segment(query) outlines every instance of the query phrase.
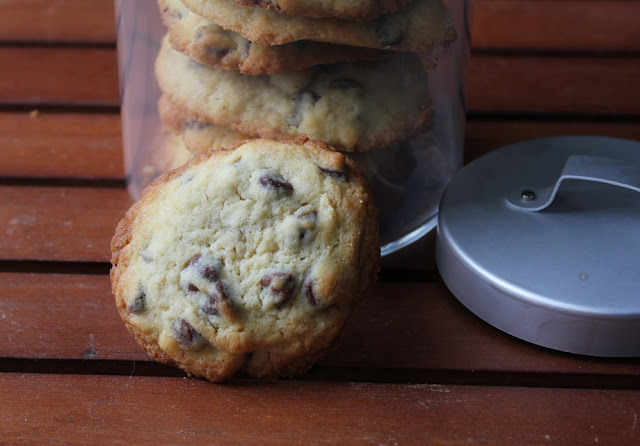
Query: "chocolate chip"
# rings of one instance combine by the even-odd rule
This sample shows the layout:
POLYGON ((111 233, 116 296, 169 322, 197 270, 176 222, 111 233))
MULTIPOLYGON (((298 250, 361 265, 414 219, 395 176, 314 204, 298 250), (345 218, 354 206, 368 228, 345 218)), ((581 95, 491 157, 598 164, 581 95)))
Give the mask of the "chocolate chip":
POLYGON ((203 262, 201 272, 203 277, 209 280, 209 281, 213 281, 218 279, 219 275, 220 264, 204 263, 203 262))
POLYGON ((360 83, 352 79, 346 78, 337 78, 332 80, 329 84, 329 88, 334 89, 346 90, 349 89, 358 89, 364 91, 365 89, 360 83))
POLYGON ((308 302, 312 305, 315 306, 319 305, 319 301, 317 299, 314 293, 313 286, 313 280, 309 277, 307 277, 304 282, 303 285, 303 289, 308 302))
POLYGON ((208 254, 197 255, 193 257, 185 268, 180 273, 179 283, 182 290, 186 292, 198 292, 208 288, 208 283, 212 283, 218 280, 222 266, 222 262, 214 254, 206 253, 208 254))
POLYGON ((293 191, 293 186, 288 182, 279 174, 275 172, 271 171, 267 171, 260 176, 259 181, 262 186, 266 189, 275 191, 286 195, 290 195, 293 191))
POLYGON ((144 286, 141 285, 138 290, 133 300, 128 304, 127 309, 132 313, 138 314, 144 312, 146 309, 146 292, 144 286))
POLYGON ((219 274, 221 266, 221 262, 215 257, 211 255, 204 257, 201 255, 197 255, 192 258, 189 264, 190 267, 194 267, 199 274, 210 281, 215 281, 219 278, 219 274))
POLYGON ((348 182, 348 172, 344 170, 335 170, 327 168, 324 168, 319 166, 318 168, 324 173, 340 181, 348 182))
POLYGON ((383 17, 377 22, 375 30, 375 37, 379 44, 383 46, 390 46, 400 44, 404 39, 404 34, 402 28, 398 22, 394 20, 393 16, 389 17, 383 17))
POLYGON ((184 346, 192 346, 200 343, 204 341, 203 337, 190 323, 183 319, 175 320, 173 324, 174 335, 178 343, 184 346))
POLYGON ((204 130, 209 128, 213 126, 213 123, 206 122, 202 121, 192 120, 194 121, 188 121, 185 125, 184 127, 188 129, 199 130, 204 130))
POLYGON ((204 313, 210 315, 219 315, 218 304, 219 303, 216 297, 212 296, 207 296, 207 299, 201 308, 204 313))
POLYGON ((295 279, 291 274, 283 272, 267 273, 262 279, 261 282, 262 287, 270 292, 273 297, 274 305, 278 308, 282 307, 290 300, 294 293, 295 289, 295 279))
POLYGON ((225 292, 223 284, 220 282, 216 282, 215 287, 212 293, 206 297, 205 301, 201 307, 202 311, 206 314, 211 315, 219 315, 221 306, 228 298, 225 292))
POLYGON ((209 56, 216 60, 220 60, 221 59, 228 54, 230 50, 227 48, 220 48, 212 46, 207 46, 206 50, 209 56))
MULTIPOLYGON (((237 2, 245 6, 260 6, 264 4, 264 0, 237 0, 237 2)), ((266 3, 270 6, 273 6, 269 3, 266 3)))
POLYGON ((211 24, 198 27, 195 33, 194 40, 198 44, 193 47, 196 57, 193 58, 208 65, 217 63, 237 47, 232 38, 220 33, 218 26, 211 24))

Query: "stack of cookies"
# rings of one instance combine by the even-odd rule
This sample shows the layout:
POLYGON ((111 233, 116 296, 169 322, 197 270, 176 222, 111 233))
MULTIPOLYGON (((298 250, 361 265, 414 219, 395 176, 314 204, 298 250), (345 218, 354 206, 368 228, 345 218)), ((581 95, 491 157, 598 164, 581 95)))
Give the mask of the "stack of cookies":
POLYGON ((182 152, 196 153, 258 137, 282 140, 303 136, 323 142, 337 150, 367 152, 392 146, 413 136, 428 128, 433 114, 427 76, 433 65, 432 55, 455 40, 456 35, 444 5, 438 0, 158 0, 163 20, 168 29, 156 63, 156 76, 163 95, 158 105, 163 126, 179 136, 182 152))
MULTIPOLYGON (((112 285, 119 313, 142 347, 157 361, 178 366, 190 374, 221 382, 237 373, 266 378, 294 375, 306 371, 324 350, 335 344, 351 312, 375 279, 380 252, 378 219, 366 177, 356 163, 340 152, 374 152, 386 160, 390 150, 428 128, 433 115, 427 77, 433 51, 456 38, 441 0, 157 0, 167 29, 156 64, 156 75, 162 94, 158 107, 163 126, 173 134, 164 149, 174 153, 174 164, 186 164, 155 179, 119 225, 112 243, 112 285)), ((395 157, 392 166, 411 165, 413 160, 395 157)))

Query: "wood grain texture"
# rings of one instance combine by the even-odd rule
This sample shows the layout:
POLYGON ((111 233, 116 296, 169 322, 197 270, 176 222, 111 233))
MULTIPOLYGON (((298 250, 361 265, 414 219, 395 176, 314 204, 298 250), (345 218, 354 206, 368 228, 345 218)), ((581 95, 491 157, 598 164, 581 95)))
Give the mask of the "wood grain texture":
MULTIPOLYGON (((51 113, 43 110, 34 117, 27 112, 12 113, 8 112, 0 113, 0 177, 15 178, 50 178, 99 179, 120 180, 124 179, 120 126, 120 116, 112 114, 51 113)), ((598 135, 640 140, 640 124, 629 122, 567 121, 488 120, 470 118, 467 123, 465 143, 465 160, 469 161, 491 150, 522 140, 563 135, 598 135)))
MULTIPOLYGON (((491 112, 560 113, 582 115, 640 115, 640 90, 633 87, 640 76, 639 58, 609 57, 509 56, 481 54, 472 57, 469 71, 468 104, 471 111, 491 112)), ((44 105, 117 106, 119 102, 118 81, 115 49, 55 48, 8 48, 0 48, 0 56, 8 68, 0 72, 0 104, 44 105)))
POLYGON ((124 178, 120 123, 120 115, 113 114, 51 113, 45 112, 0 113, 0 176, 4 177, 118 179, 124 178))
POLYGON ((535 389, 530 388, 336 383, 283 381, 273 383, 239 382, 232 385, 214 385, 197 379, 14 374, 2 374, 0 378, 0 388, 9 389, 0 406, 0 442, 40 443, 63 437, 67 444, 101 444, 108 440, 109 444, 241 444, 248 445, 347 444, 542 444, 552 441, 557 444, 636 444, 640 439, 637 418, 640 407, 638 392, 597 390, 535 389))
POLYGON ((115 40, 115 23, 114 4, 113 0, 2 0, 3 13, 0 17, 0 40, 26 42, 30 41, 39 42, 84 42, 113 44, 115 40))
POLYGON ((24 187, 0 186, 0 235, 0 258, 11 260, 107 261, 110 257, 109 244, 117 223, 131 204, 125 189, 103 189, 47 187, 24 187))
MULTIPOLYGON (((558 353, 517 340, 489 326, 463 308, 442 283, 379 283, 372 290, 350 320, 340 344, 318 364, 325 367, 367 369, 419 369, 435 371, 516 372, 557 373, 630 376, 640 380, 640 360, 597 359, 558 353)), ((108 276, 81 275, 0 273, 0 319, 9 323, 0 324, 0 358, 81 359, 148 361, 147 357, 125 328, 116 310, 108 276)))
POLYGON ((640 123, 632 122, 566 121, 555 121, 499 120, 468 119, 465 137, 465 161, 468 162, 490 151, 501 147, 505 145, 532 139, 568 135, 591 135, 615 137, 640 141, 640 123))
MULTIPOLYGON (((640 444, 640 391, 611 390, 615 388, 640 389, 640 358, 618 360, 583 357, 546 350, 505 335, 470 314, 440 282, 379 283, 351 318, 341 343, 304 378, 269 383, 243 379, 217 386, 201 380, 139 375, 164 375, 164 369, 154 367, 119 320, 107 275, 77 274, 85 262, 107 262, 113 229, 131 203, 124 189, 88 188, 86 182, 67 182, 78 187, 53 187, 58 179, 123 180, 119 119, 115 112, 119 99, 112 0, 6 0, 0 22, 0 57, 3 61, 0 82, 0 172, 0 262, 10 270, 24 270, 54 260, 57 274, 0 273, 0 371, 0 389, 4 389, 0 406, 0 443, 145 444, 434 444, 640 444), (420 382, 460 383, 465 385, 370 384, 374 380, 404 382, 417 369, 420 382), (14 110, 42 109, 36 116, 14 110), (45 374, 13 373, 9 371, 49 371, 45 374), (24 184, 50 184, 43 188, 24 184)), ((525 139, 563 134, 598 134, 639 139, 640 91, 635 87, 640 76, 640 2, 617 0, 476 0, 474 48, 469 81, 469 109, 473 112, 467 133, 467 161, 503 144, 525 139)))
POLYGON ((515 112, 543 114, 548 113, 579 115, 640 115, 640 90, 634 86, 640 75, 640 58, 598 57, 522 56, 487 55, 485 54, 472 57, 469 70, 468 91, 468 107, 471 112, 491 112, 510 113, 515 112))
POLYGON ((617 52, 635 52, 640 50, 640 2, 623 0, 590 1, 576 0, 475 0, 475 11, 473 23, 473 46, 477 49, 489 50, 502 49, 509 50, 520 49, 544 51, 617 52))
POLYGON ((40 105, 119 106, 118 74, 116 50, 111 48, 51 48, 29 47, 0 47, 0 58, 3 62, 3 68, 0 72, 0 104, 40 105))
MULTIPOLYGON (((555 50, 566 51, 640 51, 640 31, 637 25, 640 15, 640 4, 636 1, 614 0, 599 1, 563 0, 475 0, 475 12, 473 22, 473 40, 475 48, 486 50, 499 49, 555 50)), ((5 0, 3 4, 4 12, 0 19, 0 40, 28 42, 60 42, 115 43, 115 25, 113 0, 5 0)))
POLYGON ((22 274, 0 273, 0 320, 10 322, 0 325, 0 357, 46 359, 77 359, 150 360, 127 330, 119 317, 111 291, 109 277, 96 275, 34 274, 22 274))
MULTIPOLYGON (((116 224, 130 205, 125 190, 0 187, 0 201, 3 211, 0 215, 0 233, 7 234, 0 242, 0 259, 83 261, 109 261, 108 246, 116 224), (77 240, 86 241, 84 245, 77 240)), ((33 119, 25 114, 6 114, 0 123, 0 175, 14 177, 79 178, 97 178, 122 179, 121 149, 117 144, 118 120, 116 116, 57 114, 49 116, 45 113, 33 119)), ((640 126, 634 123, 598 122, 566 122, 487 121, 471 120, 468 125, 466 140, 466 161, 470 160, 492 149, 525 139, 572 134, 596 134, 640 140, 640 126)))

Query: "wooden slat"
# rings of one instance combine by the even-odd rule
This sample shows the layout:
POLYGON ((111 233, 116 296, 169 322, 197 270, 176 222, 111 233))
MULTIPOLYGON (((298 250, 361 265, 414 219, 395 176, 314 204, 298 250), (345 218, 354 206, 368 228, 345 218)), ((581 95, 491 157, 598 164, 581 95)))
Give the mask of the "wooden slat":
POLYGON ((0 113, 0 176, 7 177, 85 178, 98 179, 124 179, 120 126, 120 116, 116 114, 89 114, 34 112, 11 113, 0 113))
POLYGON ((116 309, 108 276, 91 275, 37 274, 22 274, 0 273, 0 320, 7 322, 0 325, 0 357, 51 359, 78 359, 149 360, 147 356, 128 332, 121 321, 116 309))
POLYGON ((71 42, 113 43, 115 39, 115 23, 114 4, 113 0, 4 0, 2 3, 3 13, 0 17, 0 40, 8 41, 71 42))
POLYGON ((218 386, 196 379, 14 374, 0 375, 0 388, 12 390, 4 393, 0 412, 0 443, 42 443, 58 437, 71 444, 132 444, 243 444, 247 445, 340 444, 541 444, 551 442, 559 444, 636 444, 640 439, 637 416, 639 404, 638 392, 594 390, 541 389, 494 387, 288 382, 265 383, 249 382, 218 386))
POLYGON ((473 47, 481 49, 510 49, 584 51, 588 52, 605 51, 640 51, 640 2, 624 0, 589 1, 581 0, 476 0, 473 28, 473 47))
MULTIPOLYGON (((441 283, 379 283, 369 294, 350 321, 339 346, 321 361, 320 365, 341 368, 400 368, 449 371, 534 372, 545 373, 598 374, 640 376, 640 360, 596 359, 558 353, 517 340, 489 326, 464 309, 441 283)), ((108 276, 0 273, 0 319, 7 322, 0 325, 0 357, 50 359, 148 360, 147 356, 127 332, 116 311, 108 276)))
MULTIPOLYGON (((596 51, 640 51, 640 32, 637 24, 640 19, 640 3, 636 1, 617 0, 593 1, 563 0, 476 0, 473 24, 473 37, 474 47, 482 49, 512 49, 596 51)), ((0 40, 42 42, 86 42, 115 43, 115 33, 113 0, 11 0, 3 2, 4 13, 0 18, 0 40)))
MULTIPOLYGON (((549 57, 492 55, 483 54, 472 57, 469 76, 469 110, 483 112, 516 112, 621 115, 640 115, 640 90, 633 87, 640 76, 640 59, 615 57, 549 57)), ((7 68, 0 73, 0 104, 22 104, 103 105, 116 106, 118 102, 118 83, 115 50, 108 49, 26 48, 11 48, 0 48, 0 55, 7 68)))
POLYGON ((443 370, 560 373, 595 373, 628 374, 640 377, 640 360, 595 359, 561 353, 533 345, 509 336, 487 324, 464 308, 442 283, 379 283, 354 317, 354 321, 347 326, 340 348, 327 357, 324 363, 342 367, 398 367, 443 370))
POLYGON ((111 189, 24 187, 0 186, 0 231, 3 235, 0 239, 0 259, 33 260, 91 261, 109 261, 109 244, 116 225, 131 204, 126 189, 111 189))
MULTIPOLYGON (((27 112, 15 113, 0 113, 0 177, 63 178, 92 178, 118 180, 123 179, 122 153, 120 135, 120 116, 113 114, 50 113, 45 111, 32 116, 27 112)), ((567 122, 549 121, 536 122, 528 121, 471 119, 467 122, 465 146, 465 160, 469 161, 486 152, 508 144, 528 139, 565 135, 598 135, 640 140, 640 124, 620 122, 576 121, 567 122)))
MULTIPOLYGON (((120 190, 25 188, 0 187, 0 201, 3 211, 0 215, 0 233, 7 234, 0 242, 0 258, 31 260, 68 260, 108 261, 108 245, 116 224, 130 205, 125 192, 120 190), (85 240, 89 248, 77 243, 77 238, 85 240), (85 215, 80 224, 76 224, 79 215, 85 215), (105 208, 99 204, 103 201, 112 207, 105 208), (97 212, 99 218, 90 219, 97 212)), ((42 116, 43 124, 38 123, 41 118, 13 117, 7 120, 0 119, 0 126, 23 128, 17 131, 7 127, 0 137, 0 170, 3 175, 20 177, 29 176, 88 178, 121 178, 121 155, 116 143, 117 120, 115 116, 101 118, 93 116, 53 115, 48 118, 46 114, 42 116), (49 136, 43 143, 38 134, 28 134, 35 129, 49 136), (13 149, 13 139, 27 141, 17 144, 17 153, 13 149), (55 136, 57 124, 64 135, 55 136), (96 125, 82 126, 94 120, 96 125), (47 141, 52 141, 52 146, 48 148, 47 141), (86 148, 92 155, 86 156, 86 148), (81 146, 90 142, 88 148, 81 146), (96 137, 91 136, 95 129, 96 137)), ((479 121, 472 121, 468 124, 466 157, 468 161, 489 150, 520 140, 565 134, 595 134, 622 137, 640 140, 640 128, 637 124, 614 123, 479 121)))
POLYGON ((531 139, 569 135, 592 135, 616 137, 640 141, 640 123, 581 121, 543 121, 539 122, 503 120, 486 120, 470 119, 467 123, 465 137, 465 162, 470 161, 487 152, 501 147, 505 145, 531 139))
POLYGON ((1 47, 0 58, 3 62, 3 68, 0 72, 0 104, 23 104, 86 105, 117 106, 119 102, 117 60, 115 48, 43 48, 21 47, 1 47))
POLYGON ((633 87, 640 76, 640 58, 550 57, 486 55, 472 56, 469 72, 468 97, 469 110, 475 112, 490 112, 561 113, 581 115, 640 115, 640 89, 633 87))

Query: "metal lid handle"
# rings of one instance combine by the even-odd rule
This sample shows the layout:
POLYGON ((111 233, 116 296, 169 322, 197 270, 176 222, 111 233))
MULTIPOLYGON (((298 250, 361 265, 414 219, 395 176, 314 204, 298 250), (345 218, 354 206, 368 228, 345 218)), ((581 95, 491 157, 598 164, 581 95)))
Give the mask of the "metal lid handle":
POLYGON ((581 155, 572 155, 568 159, 556 183, 546 187, 535 189, 527 189, 512 194, 507 197, 507 202, 516 209, 526 211, 541 211, 548 207, 553 201, 562 182, 569 179, 604 183, 633 190, 640 192, 640 165, 628 163, 605 157, 581 155))

